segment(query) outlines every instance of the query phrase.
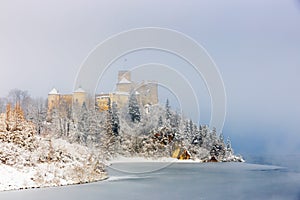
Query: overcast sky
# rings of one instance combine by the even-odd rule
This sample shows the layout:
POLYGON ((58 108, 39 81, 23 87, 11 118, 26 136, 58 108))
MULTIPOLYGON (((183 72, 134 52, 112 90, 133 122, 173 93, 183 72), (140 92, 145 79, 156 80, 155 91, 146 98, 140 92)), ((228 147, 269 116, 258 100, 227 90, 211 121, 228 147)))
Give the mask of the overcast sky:
MULTIPOLYGON (((147 1, 143 0, 129 1, 120 0, 108 1, 103 1, 72 0, 66 1, 0 0, 0 96, 6 96, 9 90, 13 88, 18 88, 29 91, 32 96, 41 96, 46 97, 51 88, 55 87, 63 93, 68 93, 72 92, 74 82, 81 63, 95 46, 110 36, 129 29, 143 27, 161 27, 177 30, 191 37, 204 46, 219 68, 226 88, 227 98, 227 116, 224 129, 225 136, 230 136, 238 152, 254 153, 261 152, 269 153, 273 151, 289 153, 300 152, 300 36, 300 2, 296 0, 255 0, 241 1, 235 0, 223 1, 209 0, 201 1, 157 0, 147 1)), ((123 65, 129 65, 135 61, 129 61, 123 65)))

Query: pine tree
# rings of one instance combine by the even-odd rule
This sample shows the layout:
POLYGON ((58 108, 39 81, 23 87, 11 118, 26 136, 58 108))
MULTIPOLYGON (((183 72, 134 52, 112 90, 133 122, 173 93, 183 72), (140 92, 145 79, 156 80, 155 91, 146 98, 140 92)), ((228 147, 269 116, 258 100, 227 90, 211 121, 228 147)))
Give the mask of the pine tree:
POLYGON ((224 137, 223 133, 220 133, 219 138, 219 142, 224 143, 224 137))
POLYGON ((171 124, 170 123, 171 117, 171 111, 170 110, 171 108, 169 104, 169 100, 167 98, 165 107, 166 115, 166 119, 167 123, 171 124))
POLYGON ((192 136, 194 132, 193 122, 190 118, 189 123, 189 127, 190 135, 192 136))
POLYGON ((109 109, 105 112, 107 112, 106 117, 106 131, 107 135, 111 135, 109 136, 113 135, 112 126, 112 116, 111 101, 109 97, 107 104, 108 108, 109 109))
POLYGON ((111 111, 111 123, 112 131, 116 137, 117 136, 119 135, 120 125, 118 113, 117 105, 114 101, 112 104, 111 111))
POLYGON ((162 116, 159 116, 158 124, 158 128, 159 128, 163 126, 163 123, 162 116))
POLYGON ((189 120, 187 120, 185 121, 184 132, 185 136, 183 137, 187 140, 191 139, 190 138, 191 132, 190 127, 189 120))
POLYGON ((116 105, 111 104, 111 100, 109 98, 107 105, 108 105, 108 109, 106 113, 106 121, 105 125, 106 133, 104 136, 103 135, 101 140, 103 151, 107 154, 106 156, 110 157, 116 154, 117 152, 116 148, 118 143, 118 137, 117 137, 119 133, 119 119, 117 116, 117 110, 116 105), (115 113, 115 114, 113 113, 114 111, 115 113))
POLYGON ((210 134, 211 140, 215 140, 214 141, 218 139, 217 135, 217 131, 215 127, 214 126, 210 134))
POLYGON ((230 139, 228 138, 227 137, 226 145, 226 149, 228 152, 232 152, 233 154, 233 152, 230 139))
POLYGON ((132 92, 129 98, 128 111, 129 114, 132 122, 140 122, 141 118, 140 110, 138 102, 136 96, 134 92, 132 92))
POLYGON ((172 114, 171 123, 171 127, 177 129, 179 128, 180 122, 180 115, 176 112, 173 116, 172 114))

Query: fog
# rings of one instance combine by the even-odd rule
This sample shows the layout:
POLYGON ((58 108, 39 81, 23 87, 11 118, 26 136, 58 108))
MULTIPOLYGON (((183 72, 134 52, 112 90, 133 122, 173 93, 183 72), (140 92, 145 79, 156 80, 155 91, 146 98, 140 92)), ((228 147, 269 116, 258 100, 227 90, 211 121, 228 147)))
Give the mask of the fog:
MULTIPOLYGON (((133 28, 154 26, 172 29, 179 31, 191 37, 205 48, 218 67, 223 79, 227 96, 227 115, 223 134, 232 138, 236 151, 243 153, 280 152, 291 153, 300 152, 300 129, 298 125, 300 117, 300 78, 300 55, 300 7, 299 1, 257 0, 244 2, 233 0, 224 2, 215 0, 182 2, 178 0, 154 1, 69 1, 23 1, 19 0, 11 1, 5 0, 0 2, 0 22, 1 26, 0 43, 0 97, 6 96, 10 89, 17 88, 28 91, 34 97, 47 97, 47 93, 55 86, 62 93, 68 93, 72 92, 76 76, 84 60, 92 50, 101 42, 112 35, 133 28)), ((198 97, 203 99, 200 104, 202 123, 208 123, 210 116, 210 105, 209 96, 202 82, 199 88, 197 83, 203 81, 193 76, 193 72, 184 69, 186 77, 194 88, 198 88, 198 97)), ((137 56, 128 56, 127 61, 119 60, 119 69, 130 69, 138 64, 148 63, 151 57, 146 55, 144 60, 137 56)), ((171 65, 177 60, 166 56, 159 59, 161 63, 171 65)), ((106 75, 112 82, 116 82, 116 73, 106 75)), ((199 117, 193 113, 186 111, 192 118, 199 117)), ((104 89, 112 87, 104 85, 104 89)), ((191 67, 182 64, 185 68, 191 67)), ((176 66, 177 71, 181 66, 176 66)))

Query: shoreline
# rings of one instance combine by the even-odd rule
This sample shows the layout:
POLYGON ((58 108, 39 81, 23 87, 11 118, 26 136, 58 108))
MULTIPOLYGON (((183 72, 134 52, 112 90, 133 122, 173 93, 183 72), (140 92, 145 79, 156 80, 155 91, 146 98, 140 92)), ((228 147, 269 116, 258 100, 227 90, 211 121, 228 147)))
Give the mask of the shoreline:
MULTIPOLYGON (((160 158, 156 159, 140 157, 125 157, 121 156, 113 159, 107 162, 103 163, 107 167, 114 164, 139 163, 175 163, 184 164, 191 163, 193 164, 206 163, 208 162, 203 162, 200 160, 179 160, 175 158, 160 158)), ((67 183, 55 185, 56 184, 51 183, 43 185, 33 184, 32 185, 28 184, 27 186, 19 187, 16 185, 13 187, 7 188, 9 187, 0 187, 0 193, 3 192, 18 191, 34 189, 64 187, 77 185, 81 185, 99 182, 109 180, 112 176, 111 177, 106 169, 106 172, 101 175, 102 176, 97 178, 99 179, 81 181, 79 182, 67 183)), ((251 163, 243 163, 250 168, 257 167, 269 169, 281 169, 285 167, 283 167, 272 165, 266 165, 251 163)), ((218 162, 221 163, 240 163, 238 162, 218 162)), ((14 175, 13 173, 12 176, 14 175)))
MULTIPOLYGON (((27 177, 31 176, 29 175, 24 172, 22 172, 18 170, 14 170, 14 173, 8 173, 11 177, 10 176, 10 180, 14 180, 16 173, 19 177, 22 173, 26 175, 22 177, 26 177, 27 178, 22 179, 23 182, 29 181, 25 184, 20 181, 19 183, 6 182, 6 184, 1 184, 2 183, 3 183, 1 180, 0 184, 0 193, 3 192, 18 191, 34 189, 49 188, 64 187, 68 186, 85 184, 103 181, 108 180, 109 176, 107 172, 103 173, 96 178, 92 180, 91 179, 76 181, 66 181, 62 183, 55 183, 55 181, 47 183, 41 184, 35 183, 37 182, 32 181, 32 178, 28 179, 26 176, 27 175, 29 176, 27 177)), ((1 170, 2 175, 3 177, 3 171, 5 170, 1 170)))
MULTIPOLYGON (((119 163, 148 163, 146 162, 153 163, 165 163, 163 162, 170 163, 209 163, 199 159, 196 159, 180 160, 176 158, 166 157, 157 158, 157 159, 141 157, 135 156, 137 157, 129 157, 119 156, 111 160, 104 162, 102 160, 103 164, 110 166, 108 165, 119 163)), ((244 162, 246 161, 242 159, 241 161, 230 161, 232 160, 225 161, 221 161, 217 163, 230 162, 244 162)))

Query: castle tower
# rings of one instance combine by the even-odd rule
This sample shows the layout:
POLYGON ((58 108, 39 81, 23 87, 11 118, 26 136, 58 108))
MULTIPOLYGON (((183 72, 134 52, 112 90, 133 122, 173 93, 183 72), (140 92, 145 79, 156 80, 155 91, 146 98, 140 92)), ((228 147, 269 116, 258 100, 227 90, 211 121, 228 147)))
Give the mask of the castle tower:
POLYGON ((58 91, 54 88, 48 93, 48 112, 51 112, 54 108, 58 107, 60 99, 60 95, 58 91))
POLYGON ((82 103, 87 103, 87 94, 81 87, 79 88, 78 89, 74 91, 73 96, 73 105, 81 106, 84 104, 82 103))
POLYGON ((126 79, 129 81, 131 81, 131 72, 126 70, 122 70, 124 71, 119 71, 118 74, 118 82, 119 82, 123 79, 125 78, 126 79))
POLYGON ((133 83, 131 81, 131 75, 130 71, 119 71, 118 75, 117 92, 122 93, 127 93, 131 92, 131 91, 133 88, 133 83))

